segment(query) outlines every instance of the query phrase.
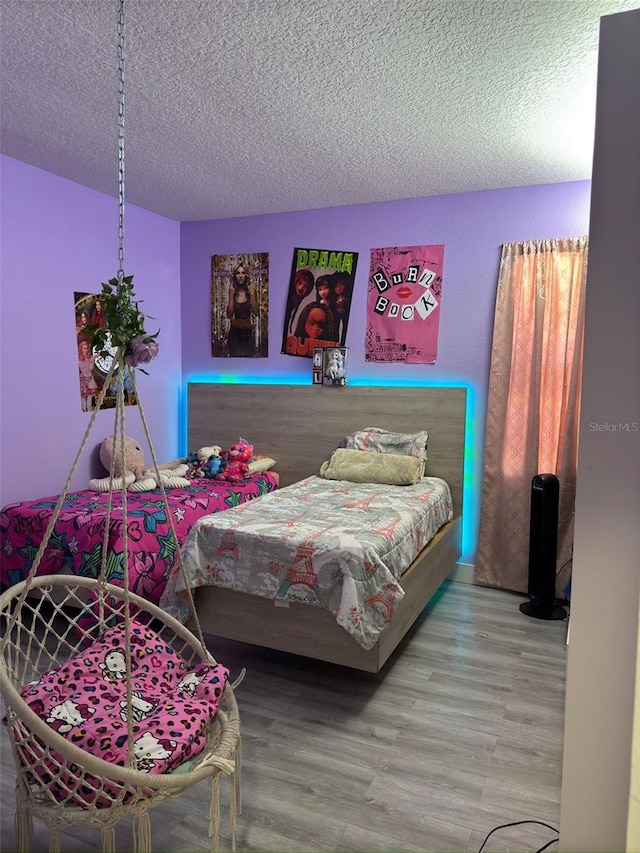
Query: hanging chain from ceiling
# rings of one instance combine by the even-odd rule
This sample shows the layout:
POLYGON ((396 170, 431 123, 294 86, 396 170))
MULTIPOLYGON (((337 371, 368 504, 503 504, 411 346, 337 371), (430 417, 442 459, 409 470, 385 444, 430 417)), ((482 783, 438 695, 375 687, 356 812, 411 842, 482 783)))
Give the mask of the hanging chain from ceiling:
POLYGON ((125 33, 124 0, 118 0, 117 17, 117 46, 118 68, 118 260, 119 266, 117 275, 119 288, 122 286, 124 275, 124 203, 125 181, 125 155, 124 151, 125 141, 125 33))

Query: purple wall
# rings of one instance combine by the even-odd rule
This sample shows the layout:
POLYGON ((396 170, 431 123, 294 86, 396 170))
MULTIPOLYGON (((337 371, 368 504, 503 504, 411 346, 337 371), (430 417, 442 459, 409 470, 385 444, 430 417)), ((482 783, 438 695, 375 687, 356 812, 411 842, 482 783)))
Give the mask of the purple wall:
MULTIPOLYGON (((127 204, 126 213, 126 269, 135 275, 136 291, 147 313, 159 318, 161 351, 148 376, 139 375, 141 396, 159 460, 170 460, 185 450, 179 407, 185 382, 206 378, 216 380, 309 382, 310 361, 280 354, 283 314, 294 246, 308 246, 359 252, 358 266, 348 334, 350 383, 462 383, 470 387, 470 428, 465 509, 464 561, 473 561, 476 546, 490 349, 500 246, 509 241, 580 235, 588 231, 590 183, 586 182, 519 188, 217 221, 178 223, 127 204), (365 303, 370 248, 443 242, 445 253, 438 358, 434 365, 367 364, 364 360, 365 303), (270 346, 268 359, 212 359, 210 355, 210 255, 268 251, 270 259, 270 346)), ((2 259, 0 338, 0 504, 60 491, 90 417, 80 409, 72 305, 74 290, 99 290, 101 282, 114 275, 117 267, 117 200, 7 157, 2 157, 2 198, 1 203, 2 259)), ((77 489, 101 471, 95 461, 95 448, 112 429, 112 413, 101 412, 72 484, 77 489)), ((127 409, 127 432, 142 440, 143 433, 137 406, 127 409)))
POLYGON ((349 382, 391 384, 398 381, 426 383, 463 383, 471 387, 471 429, 465 509, 464 561, 474 561, 479 513, 485 415, 496 286, 501 245, 506 242, 580 235, 588 232, 590 181, 472 193, 225 220, 181 223, 182 368, 184 382, 207 378, 216 380, 309 382, 310 361, 280 354, 283 315, 294 246, 311 247, 359 252, 359 258, 348 332, 349 382), (364 363, 365 310, 370 248, 426 243, 445 244, 443 285, 437 362, 433 365, 405 365, 364 363), (212 359, 210 355, 209 280, 211 254, 269 252, 270 264, 269 359, 212 359))
MULTIPOLYGON (((0 504, 59 493, 65 481, 90 417, 80 407, 73 299, 74 291, 99 291, 102 282, 115 275, 117 268, 117 199, 4 156, 0 160, 2 191, 0 213, 2 230, 0 348, 0 504)), ((181 377, 180 340, 179 223, 128 205, 125 212, 126 244, 126 271, 135 275, 136 295, 144 301, 143 311, 158 318, 161 329, 159 358, 151 365, 150 375, 137 377, 141 397, 159 460, 164 461, 177 457, 181 377)), ((113 429, 113 411, 100 412, 71 486, 84 487, 91 476, 103 475, 94 450, 113 429)), ((141 440, 144 436, 138 407, 126 408, 127 433, 141 440)))

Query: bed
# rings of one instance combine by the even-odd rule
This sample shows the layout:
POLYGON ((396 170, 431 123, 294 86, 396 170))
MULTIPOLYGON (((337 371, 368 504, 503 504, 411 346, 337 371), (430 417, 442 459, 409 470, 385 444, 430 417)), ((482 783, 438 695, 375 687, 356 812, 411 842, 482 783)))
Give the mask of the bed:
MULTIPOLYGON (((167 579, 176 559, 176 546, 160 489, 141 493, 127 492, 129 583, 133 592, 155 604, 159 602, 167 579)), ((107 493, 84 490, 67 494, 36 573, 44 575, 62 572, 95 578, 99 572, 108 498, 107 493)), ((0 582, 3 590, 27 577, 59 497, 53 496, 5 505, 0 514, 0 582)), ((178 542, 182 542, 199 516, 218 512, 262 496, 277 487, 278 477, 270 472, 262 472, 234 484, 205 479, 193 480, 189 486, 165 490, 178 542)), ((113 503, 105 580, 122 587, 124 578, 122 507, 121 496, 115 493, 113 503)))
MULTIPOLYGON (((466 409, 466 388, 255 385, 190 383, 188 387, 188 445, 195 446, 208 436, 215 435, 218 443, 232 442, 238 435, 249 434, 266 455, 277 460, 281 489, 317 476, 322 465, 350 432, 370 426, 403 433, 429 431, 427 476, 446 481, 451 495, 453 517, 445 522, 398 577, 402 601, 374 644, 366 648, 337 622, 330 610, 303 602, 270 598, 229 588, 201 584, 194 589, 195 611, 204 634, 255 644, 371 672, 379 671, 422 610, 456 564, 461 552, 462 497, 466 409)), ((270 498, 255 507, 265 509, 270 498)))

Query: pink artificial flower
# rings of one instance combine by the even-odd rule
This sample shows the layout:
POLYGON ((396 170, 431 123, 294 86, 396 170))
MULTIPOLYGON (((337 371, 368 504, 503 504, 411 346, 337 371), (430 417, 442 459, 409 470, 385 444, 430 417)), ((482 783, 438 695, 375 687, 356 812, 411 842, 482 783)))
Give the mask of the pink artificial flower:
POLYGON ((145 365, 152 361, 158 354, 158 344, 153 340, 149 339, 144 336, 137 336, 131 340, 131 352, 125 359, 128 365, 135 368, 141 365, 145 365))

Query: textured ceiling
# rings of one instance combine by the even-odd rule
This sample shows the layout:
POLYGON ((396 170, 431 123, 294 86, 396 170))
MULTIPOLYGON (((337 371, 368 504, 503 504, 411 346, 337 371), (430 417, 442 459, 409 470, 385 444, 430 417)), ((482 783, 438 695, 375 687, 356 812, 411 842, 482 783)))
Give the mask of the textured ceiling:
MULTIPOLYGON (((639 7, 636 0, 210 0, 126 0, 126 200, 178 220, 211 219, 590 178, 600 16, 639 7)), ((116 1, 107 0, 0 0, 1 93, 0 144, 5 154, 115 196, 117 190, 116 1)))

